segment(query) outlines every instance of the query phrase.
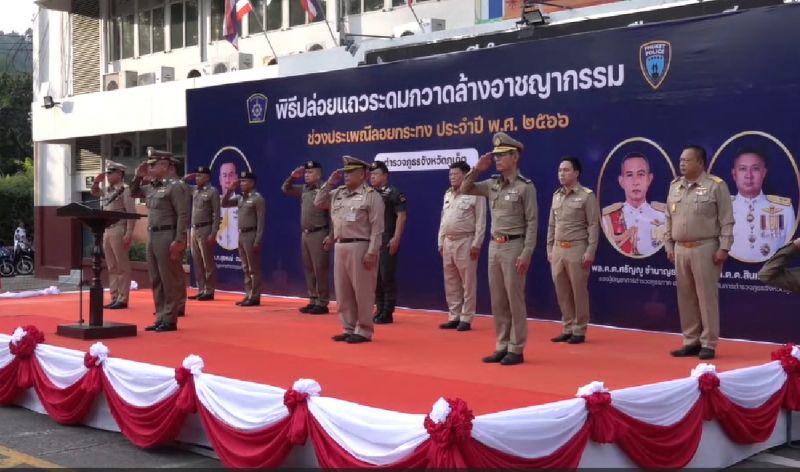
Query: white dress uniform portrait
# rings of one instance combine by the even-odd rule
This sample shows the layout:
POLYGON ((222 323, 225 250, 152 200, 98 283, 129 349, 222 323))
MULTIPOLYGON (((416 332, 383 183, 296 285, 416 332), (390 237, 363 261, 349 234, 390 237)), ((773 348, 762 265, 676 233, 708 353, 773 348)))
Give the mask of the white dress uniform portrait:
POLYGON ((738 193, 731 196, 735 222, 733 231, 734 241, 729 254, 736 259, 743 262, 764 262, 791 239, 795 225, 795 212, 790 198, 774 195, 764 195, 763 184, 768 172, 766 156, 756 149, 744 149, 737 152, 732 169, 732 176, 738 193))
POLYGON ((631 257, 642 258, 650 256, 659 250, 663 245, 663 239, 666 229, 665 204, 661 202, 647 202, 647 194, 653 179, 648 158, 642 153, 630 153, 623 158, 618 182, 625 195, 625 201, 614 203, 603 208, 601 218, 603 231, 610 243, 620 252, 631 257))
MULTIPOLYGON (((221 223, 216 238, 217 244, 221 247, 227 250, 238 250, 238 207, 231 207, 229 208, 220 208, 221 223)), ((220 193, 220 199, 237 180, 237 168, 235 163, 227 162, 220 165, 219 175, 220 193)), ((237 196, 236 188, 231 196, 237 196)))

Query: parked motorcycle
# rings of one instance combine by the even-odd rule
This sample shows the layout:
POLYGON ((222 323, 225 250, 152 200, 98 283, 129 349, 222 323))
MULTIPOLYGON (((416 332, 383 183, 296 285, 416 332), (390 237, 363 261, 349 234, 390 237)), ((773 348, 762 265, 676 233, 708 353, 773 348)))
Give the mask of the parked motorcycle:
POLYGON ((14 275, 16 271, 14 261, 14 257, 11 249, 7 247, 0 245, 0 276, 5 277, 10 277, 14 275))
POLYGON ((33 273, 34 269, 34 265, 33 261, 34 253, 32 246, 28 243, 23 241, 18 242, 16 250, 14 252, 14 267, 18 275, 29 275, 33 273))

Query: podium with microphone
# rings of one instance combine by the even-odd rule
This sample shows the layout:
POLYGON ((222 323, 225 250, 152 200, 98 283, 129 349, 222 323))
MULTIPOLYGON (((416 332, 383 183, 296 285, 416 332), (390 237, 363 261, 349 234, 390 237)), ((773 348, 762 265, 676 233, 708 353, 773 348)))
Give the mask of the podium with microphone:
POLYGON ((66 337, 88 340, 136 336, 137 332, 137 326, 132 324, 103 321, 103 287, 101 279, 102 264, 101 249, 103 242, 103 235, 107 227, 121 220, 135 219, 142 218, 141 214, 95 209, 80 203, 71 203, 56 210, 56 215, 62 217, 68 217, 79 221, 90 229, 94 237, 92 252, 92 267, 93 275, 89 291, 89 324, 84 323, 81 308, 78 324, 58 325, 56 333, 66 337))

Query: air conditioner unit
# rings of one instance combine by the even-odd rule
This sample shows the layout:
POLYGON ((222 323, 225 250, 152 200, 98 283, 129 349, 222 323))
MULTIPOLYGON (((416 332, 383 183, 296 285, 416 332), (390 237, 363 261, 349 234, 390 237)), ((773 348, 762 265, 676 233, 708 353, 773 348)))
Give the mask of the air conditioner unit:
POLYGON ((307 52, 317 51, 325 49, 325 44, 323 43, 310 43, 306 45, 305 50, 307 52))
POLYGON ((186 78, 193 78, 212 74, 212 64, 209 62, 203 62, 189 65, 185 73, 186 78))
POLYGON ((227 56, 224 56, 213 59, 211 73, 216 74, 254 68, 253 67, 253 55, 248 53, 238 53, 227 56))
POLYGON ((153 72, 138 74, 137 85, 148 85, 165 82, 174 81, 175 79, 175 71, 174 67, 161 66, 153 72))
POLYGON ((423 18, 421 21, 423 30, 420 29, 420 25, 417 21, 398 25, 393 28, 393 35, 396 37, 407 36, 413 34, 427 33, 437 31, 445 30, 446 21, 444 19, 428 18, 423 18))
POLYGON ((136 71, 121 71, 119 72, 109 73, 103 75, 103 90, 108 91, 133 87, 137 85, 138 76, 136 71))

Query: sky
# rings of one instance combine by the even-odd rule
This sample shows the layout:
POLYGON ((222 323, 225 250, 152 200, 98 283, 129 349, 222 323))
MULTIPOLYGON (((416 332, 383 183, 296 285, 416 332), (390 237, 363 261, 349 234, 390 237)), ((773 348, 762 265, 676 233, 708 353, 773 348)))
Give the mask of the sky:
POLYGON ((32 26, 32 20, 37 11, 37 7, 32 0, 0 0, 0 27, 0 31, 7 33, 14 31, 22 33, 28 28, 32 26))

